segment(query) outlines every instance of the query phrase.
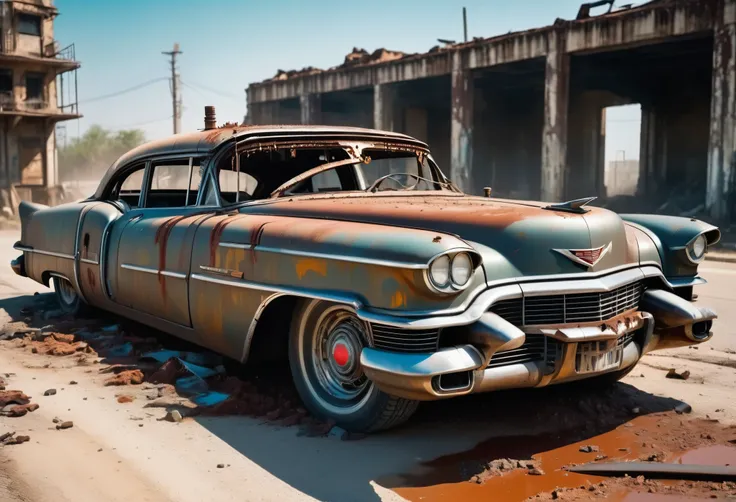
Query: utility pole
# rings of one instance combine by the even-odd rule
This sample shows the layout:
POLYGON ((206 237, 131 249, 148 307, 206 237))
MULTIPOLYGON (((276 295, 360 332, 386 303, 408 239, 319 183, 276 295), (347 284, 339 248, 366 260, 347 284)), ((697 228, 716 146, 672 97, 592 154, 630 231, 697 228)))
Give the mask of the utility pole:
POLYGON ((468 42, 467 22, 466 9, 467 8, 463 7, 463 22, 464 38, 464 42, 468 42))
POLYGON ((173 130, 174 134, 178 134, 181 129, 181 99, 179 93, 179 74, 177 73, 176 60, 176 56, 183 53, 179 49, 179 43, 174 43, 173 51, 163 52, 161 53, 170 57, 171 75, 172 109, 173 107, 173 130))

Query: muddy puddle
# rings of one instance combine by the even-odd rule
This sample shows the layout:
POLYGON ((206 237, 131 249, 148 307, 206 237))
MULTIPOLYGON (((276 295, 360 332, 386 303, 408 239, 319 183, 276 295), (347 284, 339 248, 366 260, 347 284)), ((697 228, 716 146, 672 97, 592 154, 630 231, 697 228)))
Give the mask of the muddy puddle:
MULTIPOLYGON (((415 471, 379 481, 382 485, 391 488, 407 500, 427 502, 451 500, 474 501, 521 501, 531 498, 545 500, 580 500, 601 499, 632 502, 648 502, 686 500, 703 500, 713 484, 646 480, 642 477, 624 478, 602 477, 568 472, 565 467, 592 462, 649 461, 705 464, 710 465, 736 465, 736 446, 727 442, 736 436, 736 430, 724 428, 715 421, 699 420, 684 420, 676 414, 663 413, 639 417, 601 434, 590 436, 575 430, 562 433, 533 436, 514 436, 491 438, 468 451, 438 458, 420 465, 415 471)), ((731 491, 736 497, 736 484, 727 484, 714 493, 726 496, 731 491)))

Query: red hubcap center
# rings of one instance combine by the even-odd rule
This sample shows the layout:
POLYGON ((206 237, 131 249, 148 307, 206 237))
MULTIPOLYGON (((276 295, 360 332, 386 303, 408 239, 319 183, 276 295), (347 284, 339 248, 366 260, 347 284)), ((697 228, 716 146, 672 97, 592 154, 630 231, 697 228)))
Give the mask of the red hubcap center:
POLYGON ((333 358, 339 366, 344 366, 348 364, 350 358, 350 354, 347 347, 343 343, 339 343, 334 346, 333 353, 333 358))

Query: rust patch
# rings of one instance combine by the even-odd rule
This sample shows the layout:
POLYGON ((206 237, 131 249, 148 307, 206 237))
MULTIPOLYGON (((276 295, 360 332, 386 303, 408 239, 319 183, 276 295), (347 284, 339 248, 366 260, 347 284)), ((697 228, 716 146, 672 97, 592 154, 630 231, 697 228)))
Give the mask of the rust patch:
POLYGON ((391 308, 398 308, 406 305, 406 295, 402 291, 398 290, 392 295, 391 300, 391 308))
POLYGON ((87 280, 88 284, 92 290, 96 290, 96 278, 94 272, 91 268, 87 268, 87 280))
POLYGON ((158 245, 159 254, 158 267, 158 280, 164 301, 166 303, 166 276, 161 273, 166 269, 166 256, 168 239, 173 229, 178 223, 186 218, 191 217, 191 215, 187 216, 179 216, 168 219, 157 229, 154 240, 154 244, 158 245))
POLYGON ((251 233, 250 241, 251 251, 251 256, 253 265, 255 265, 257 261, 256 251, 256 247, 260 242, 263 232, 265 225, 270 222, 265 222, 260 224, 256 231, 251 233))
POLYGON ((327 264, 325 259, 305 258, 303 259, 298 259, 296 263, 296 272, 300 281, 310 271, 314 272, 324 277, 327 275, 327 264))
POLYGON ((215 266, 215 261, 220 240, 225 229, 231 222, 235 220, 234 215, 226 215, 223 219, 219 220, 214 226, 210 234, 209 244, 210 258, 209 266, 215 266))

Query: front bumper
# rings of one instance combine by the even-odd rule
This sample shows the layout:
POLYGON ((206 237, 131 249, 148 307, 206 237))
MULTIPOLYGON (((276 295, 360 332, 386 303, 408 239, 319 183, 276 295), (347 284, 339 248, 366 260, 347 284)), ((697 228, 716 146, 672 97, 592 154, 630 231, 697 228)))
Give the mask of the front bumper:
POLYGON ((409 399, 425 401, 504 389, 538 387, 579 380, 625 369, 635 365, 644 354, 659 348, 701 343, 711 338, 710 327, 716 316, 712 310, 700 308, 668 291, 654 289, 645 291, 640 302, 640 310, 626 312, 604 322, 550 326, 515 326, 494 313, 486 312, 475 322, 464 327, 466 344, 444 348, 432 353, 403 353, 367 348, 361 352, 361 363, 366 375, 384 392, 409 399), (601 371, 586 369, 580 354, 598 346, 615 351, 617 363, 601 371), (539 360, 514 362, 514 355, 528 343, 544 343, 543 357, 539 360))

